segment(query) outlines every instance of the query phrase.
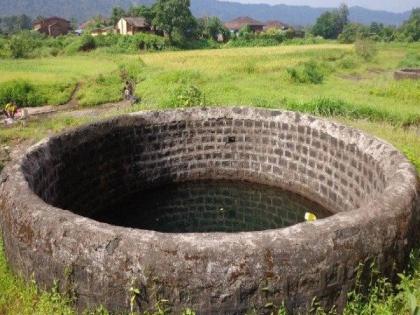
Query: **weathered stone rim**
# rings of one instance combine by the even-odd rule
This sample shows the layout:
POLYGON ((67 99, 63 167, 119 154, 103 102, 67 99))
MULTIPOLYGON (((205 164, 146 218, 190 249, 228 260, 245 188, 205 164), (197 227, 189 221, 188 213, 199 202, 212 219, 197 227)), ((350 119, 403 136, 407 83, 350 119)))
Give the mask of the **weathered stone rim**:
MULTIPOLYGON (((47 204, 31 190, 21 168, 24 159, 27 154, 47 145, 49 140, 62 135, 51 137, 22 152, 4 169, 0 195, 2 199, 0 206, 0 220, 5 238, 6 252, 11 255, 10 250, 17 247, 14 243, 26 239, 27 249, 36 250, 42 242, 48 243, 61 237, 64 232, 67 240, 80 240, 80 235, 92 235, 92 237, 83 239, 83 246, 91 251, 101 243, 105 243, 107 251, 113 240, 118 239, 116 247, 112 246, 109 253, 121 256, 134 257, 134 253, 148 248, 152 253, 171 252, 174 248, 183 253, 192 253, 201 254, 205 252, 217 253, 230 258, 228 252, 242 253, 244 255, 261 255, 262 248, 271 248, 275 255, 289 255, 292 261, 298 259, 296 252, 310 253, 307 266, 325 261, 334 249, 334 243, 347 239, 349 235, 360 238, 363 233, 371 238, 359 241, 378 243, 379 250, 392 244, 397 240, 402 252, 406 251, 410 236, 407 231, 399 232, 401 223, 405 229, 410 225, 417 196, 416 190, 417 186, 416 171, 406 158, 391 145, 373 137, 366 136, 356 130, 310 116, 299 115, 300 119, 317 122, 320 128, 328 128, 337 137, 344 133, 354 134, 357 140, 374 140, 372 147, 380 146, 382 151, 392 155, 396 162, 387 169, 386 176, 389 182, 381 195, 356 209, 338 213, 328 218, 311 223, 304 223, 283 229, 254 232, 228 233, 165 233, 119 227, 95 221, 47 204), (391 233, 386 239, 380 239, 384 229, 390 229, 391 233), (14 226, 6 226, 6 222, 14 222, 14 226), (34 235, 40 237, 39 241, 33 239, 34 235), (22 226, 32 232, 22 231, 22 226), (40 229, 39 226, 52 228, 40 229)), ((159 112, 141 112, 93 124, 99 127, 107 122, 125 124, 130 122, 130 118, 151 120, 164 117, 168 118, 178 115, 185 117, 192 115, 203 115, 205 120, 206 113, 214 110, 193 109, 185 111, 178 110, 159 112)), ((251 115, 262 118, 268 115, 289 115, 294 117, 295 113, 246 108, 222 109, 233 115, 251 115)), ((19 262, 14 258, 12 264, 14 268, 28 277, 31 270, 37 272, 30 262, 19 262)), ((367 247, 359 249, 364 256, 369 257, 368 244, 360 244, 367 247)), ((64 258, 52 255, 51 259, 60 261, 64 258)), ((65 253, 67 249, 62 247, 58 253, 65 253)), ((381 156, 384 163, 388 156, 381 156)), ((372 253, 373 258, 377 256, 379 253, 372 253)), ((298 268, 291 263, 290 268, 298 268)), ((67 258, 70 263, 72 258, 67 258)))
MULTIPOLYGON (((390 144, 371 135, 370 137, 394 150, 400 155, 401 164, 397 168, 393 169, 393 173, 389 172, 389 178, 394 178, 380 197, 361 207, 353 210, 335 214, 324 219, 311 223, 311 225, 327 228, 335 220, 338 214, 344 220, 346 217, 353 218, 355 213, 371 207, 380 205, 383 212, 395 210, 395 203, 400 201, 405 194, 409 195, 416 192, 416 172, 412 164, 390 144), (407 174, 408 182, 399 180, 401 176, 395 177, 393 176, 407 174)), ((64 211, 65 216, 71 219, 86 219, 90 221, 89 225, 94 224, 99 228, 109 229, 109 227, 120 228, 122 232, 131 233, 136 230, 142 233, 159 234, 168 234, 172 237, 176 235, 183 235, 188 234, 195 238, 200 236, 205 238, 215 234, 219 236, 230 236, 235 238, 235 234, 244 234, 254 235, 255 233, 268 234, 281 230, 288 229, 293 230, 293 226, 280 229, 261 231, 230 233, 221 232, 205 233, 164 233, 156 231, 126 228, 96 221, 74 213, 68 209, 63 209, 49 205, 33 192, 30 188, 20 168, 18 172, 19 179, 17 182, 18 191, 19 195, 30 196, 32 205, 43 208, 46 204, 50 210, 54 210, 59 214, 64 211)), ((21 165, 23 160, 28 153, 36 150, 41 147, 47 145, 49 140, 54 138, 58 138, 63 134, 67 134, 94 125, 100 125, 106 122, 118 120, 123 120, 124 116, 108 119, 98 122, 80 127, 73 128, 66 132, 52 136, 39 142, 17 155, 14 166, 21 165)), ((156 113, 163 114, 174 112, 182 112, 179 110, 167 110, 162 112, 151 111, 139 112, 126 115, 128 117, 143 116, 149 114, 156 115, 156 113)), ((327 126, 338 126, 338 125, 323 119, 315 118, 322 121, 327 126)), ((359 133, 356 129, 345 127, 347 129, 359 133)), ((301 223, 296 226, 309 225, 306 223, 301 223)), ((249 107, 244 109, 252 110, 249 107)))

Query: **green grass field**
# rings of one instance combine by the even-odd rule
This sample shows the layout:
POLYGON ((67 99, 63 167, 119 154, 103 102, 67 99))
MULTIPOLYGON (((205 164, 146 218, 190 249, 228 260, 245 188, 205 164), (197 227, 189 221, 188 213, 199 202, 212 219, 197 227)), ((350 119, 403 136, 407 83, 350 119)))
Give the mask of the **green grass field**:
MULTIPOLYGON (((207 106, 232 106, 236 105, 291 109, 322 116, 365 131, 389 142, 406 154, 420 172, 420 81, 394 81, 393 76, 394 69, 413 61, 412 56, 420 56, 420 43, 406 44, 379 44, 377 57, 368 62, 357 56, 352 45, 342 45, 329 43, 317 45, 224 49, 151 53, 144 53, 140 55, 113 55, 97 52, 73 56, 26 60, 0 60, 0 86, 6 82, 18 79, 29 81, 48 94, 49 103, 56 105, 67 102, 77 82, 81 84, 77 96, 82 107, 120 100, 123 81, 126 77, 137 81, 136 94, 142 101, 129 111, 170 108, 200 103, 207 106), (295 82, 287 70, 291 68, 301 71, 307 63, 316 64, 316 71, 324 78, 319 84, 295 82), (192 86, 198 94, 189 95, 192 86)), ((11 273, 7 266, 0 243, 0 314, 69 314, 74 313, 66 299, 55 292, 39 292, 34 284, 26 284, 11 273)), ((403 279, 401 287, 395 292, 389 290, 385 293, 376 288, 368 300, 356 295, 346 314, 410 314, 409 302, 413 300, 420 306, 420 260, 415 258, 412 271, 403 279)), ((18 124, 13 127, 0 129, 0 145, 12 146, 22 141, 33 142, 64 129, 103 118, 90 116, 75 117, 65 113, 55 117, 32 121, 25 125, 18 124)), ((121 114, 121 111, 116 110, 104 114, 107 116, 121 114)))

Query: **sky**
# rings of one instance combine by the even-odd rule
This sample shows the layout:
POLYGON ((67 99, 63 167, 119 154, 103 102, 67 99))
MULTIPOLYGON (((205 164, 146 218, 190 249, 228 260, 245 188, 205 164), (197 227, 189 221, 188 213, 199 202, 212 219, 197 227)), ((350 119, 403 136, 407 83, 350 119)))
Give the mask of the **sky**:
POLYGON ((341 3, 345 3, 351 6, 360 6, 371 9, 397 12, 401 12, 405 11, 410 10, 415 7, 420 7, 420 0, 227 0, 229 1, 247 3, 260 3, 277 4, 300 5, 308 5, 314 7, 337 7, 341 3))

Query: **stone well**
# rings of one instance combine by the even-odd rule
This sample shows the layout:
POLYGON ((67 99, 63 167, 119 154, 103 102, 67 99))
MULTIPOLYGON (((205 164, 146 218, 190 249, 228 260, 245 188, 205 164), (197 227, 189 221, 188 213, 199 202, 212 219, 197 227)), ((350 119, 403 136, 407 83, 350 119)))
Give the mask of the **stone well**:
POLYGON ((89 125, 49 138, 19 154, 3 171, 0 190, 0 221, 7 257, 13 270, 29 279, 33 276, 41 286, 50 287, 55 279, 59 279, 61 288, 75 293, 78 307, 83 308, 101 304, 114 311, 129 310, 132 285, 140 289, 136 304, 143 310, 151 308, 157 301, 166 300, 175 312, 188 306, 201 314, 241 314, 253 308, 262 313, 283 302, 292 311, 306 310, 315 296, 325 306, 337 305, 339 309, 344 305, 347 291, 353 286, 357 265, 367 260, 376 262, 380 270, 391 276, 394 265, 402 266, 412 245, 416 221, 416 176, 414 167, 391 145, 353 129, 299 113, 246 108, 211 108, 137 113, 89 125), (335 214, 327 218, 282 229, 239 233, 188 233, 170 234, 119 227, 97 222, 86 217, 100 207, 136 191, 168 183, 210 179, 229 179, 277 186, 288 189, 323 205, 335 214))
POLYGON ((403 69, 399 70, 394 73, 394 78, 397 80, 411 79, 414 80, 420 80, 420 68, 418 69, 403 69))

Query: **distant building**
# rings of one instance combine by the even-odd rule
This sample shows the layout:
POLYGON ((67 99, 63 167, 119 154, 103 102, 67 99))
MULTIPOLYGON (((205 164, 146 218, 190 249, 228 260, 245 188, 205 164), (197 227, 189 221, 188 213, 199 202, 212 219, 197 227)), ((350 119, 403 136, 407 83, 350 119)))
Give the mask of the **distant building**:
POLYGON ((274 20, 270 21, 267 21, 264 26, 263 29, 265 30, 272 29, 285 30, 289 29, 289 26, 286 24, 280 21, 274 20))
POLYGON ((122 17, 118 22, 116 26, 116 29, 117 33, 124 35, 133 35, 140 32, 146 33, 150 33, 154 32, 151 26, 144 17, 122 17))
POLYGON ((67 20, 59 17, 48 17, 50 18, 46 18, 38 20, 33 23, 33 30, 34 30, 47 35, 56 37, 57 36, 69 34, 68 33, 72 30, 70 21, 67 20))
POLYGON ((256 32, 257 33, 262 32, 264 27, 264 23, 261 22, 253 19, 249 17, 239 17, 229 22, 225 23, 225 27, 231 31, 229 32, 236 33, 242 28, 246 26, 250 28, 252 32, 256 32))

